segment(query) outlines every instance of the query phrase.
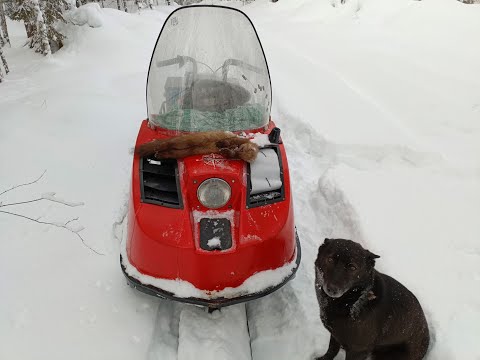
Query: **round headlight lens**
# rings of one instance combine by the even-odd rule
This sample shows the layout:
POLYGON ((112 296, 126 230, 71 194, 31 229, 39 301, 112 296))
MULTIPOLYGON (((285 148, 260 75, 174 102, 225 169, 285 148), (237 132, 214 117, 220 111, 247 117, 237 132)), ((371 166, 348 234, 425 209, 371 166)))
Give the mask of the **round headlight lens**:
POLYGON ((229 185, 226 181, 218 178, 212 178, 206 180, 198 187, 197 194, 198 199, 202 205, 208 208, 215 209, 219 208, 223 206, 229 201, 231 194, 231 189, 229 185))

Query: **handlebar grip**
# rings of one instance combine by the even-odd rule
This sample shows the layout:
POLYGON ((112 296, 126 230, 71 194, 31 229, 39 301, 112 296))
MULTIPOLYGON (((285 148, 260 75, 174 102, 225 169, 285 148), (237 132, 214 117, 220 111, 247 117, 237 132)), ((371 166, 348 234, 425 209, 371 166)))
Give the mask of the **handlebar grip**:
POLYGON ((158 67, 162 67, 166 66, 173 65, 180 63, 182 61, 180 56, 177 56, 176 58, 164 60, 159 60, 156 62, 156 66, 158 67))

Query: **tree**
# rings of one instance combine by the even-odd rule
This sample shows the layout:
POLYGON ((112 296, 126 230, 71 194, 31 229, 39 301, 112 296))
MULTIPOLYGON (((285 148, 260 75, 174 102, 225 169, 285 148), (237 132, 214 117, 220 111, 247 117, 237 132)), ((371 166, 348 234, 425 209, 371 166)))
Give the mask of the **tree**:
MULTIPOLYGON (((5 70, 5 74, 7 74, 9 73, 9 69, 5 56, 4 57, 2 46, 0 46, 0 57, 1 61, 0 68, 0 83, 3 82, 4 76, 2 68, 2 64, 5 70)), ((3 41, 3 38, 0 33, 0 37, 3 41)))
POLYGON ((55 25, 58 21, 65 22, 62 11, 70 5, 66 0, 13 0, 11 19, 24 22, 29 42, 30 47, 43 54, 48 55, 52 53, 52 46, 55 51, 63 46, 63 40, 65 37, 56 30, 55 25))
POLYGON ((8 31, 6 20, 4 4, 3 0, 0 0, 0 24, 1 30, 3 33, 3 37, 4 41, 10 45, 10 41, 8 31))
POLYGON ((2 48, 6 45, 6 41, 2 35, 2 29, 0 28, 0 76, 0 83, 3 82, 4 76, 7 74, 9 73, 9 68, 2 48), (5 75, 4 75, 4 71, 5 71, 5 75))
POLYGON ((30 47, 33 47, 32 40, 35 34, 36 30, 36 14, 34 6, 32 0, 13 0, 11 12, 10 16, 12 20, 23 21, 26 30, 27 36, 30 40, 30 47))
POLYGON ((29 0, 32 2, 36 17, 37 22, 36 23, 36 33, 33 39, 34 39, 33 45, 37 48, 37 51, 41 52, 45 55, 51 55, 52 51, 51 50, 50 43, 48 35, 48 31, 45 20, 44 14, 40 4, 39 0, 29 0))
POLYGON ((58 22, 66 22, 63 16, 63 9, 68 6, 68 2, 64 0, 47 0, 42 2, 42 11, 44 15, 44 18, 47 31, 47 36, 52 47, 54 47, 54 52, 62 47, 63 47, 63 41, 66 37, 60 33, 56 30, 55 25, 58 22))

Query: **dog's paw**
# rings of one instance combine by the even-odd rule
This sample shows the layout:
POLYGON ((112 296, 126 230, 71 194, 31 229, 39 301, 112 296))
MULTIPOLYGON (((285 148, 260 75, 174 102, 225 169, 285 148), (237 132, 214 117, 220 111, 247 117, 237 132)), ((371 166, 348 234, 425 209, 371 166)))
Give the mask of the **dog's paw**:
POLYGON ((314 357, 313 360, 332 360, 335 358, 330 356, 324 355, 319 357, 314 357))

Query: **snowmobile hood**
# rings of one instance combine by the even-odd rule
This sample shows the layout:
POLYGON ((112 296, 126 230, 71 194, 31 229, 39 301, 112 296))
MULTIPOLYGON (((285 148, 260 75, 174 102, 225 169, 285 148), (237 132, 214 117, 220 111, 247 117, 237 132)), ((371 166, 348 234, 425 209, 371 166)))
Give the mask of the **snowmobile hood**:
POLYGON ((172 12, 165 22, 158 38, 150 64, 147 83, 147 108, 149 122, 154 126, 180 132, 221 130, 236 131, 258 129, 268 124, 271 106, 271 85, 268 67, 261 43, 250 19, 242 12, 236 9, 219 6, 200 5, 182 7, 172 12))

